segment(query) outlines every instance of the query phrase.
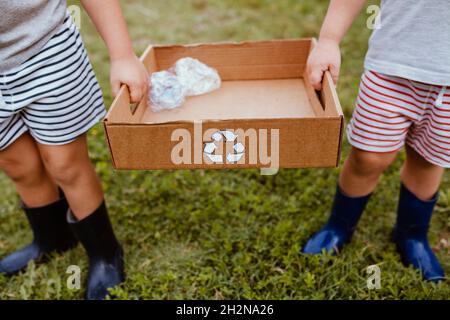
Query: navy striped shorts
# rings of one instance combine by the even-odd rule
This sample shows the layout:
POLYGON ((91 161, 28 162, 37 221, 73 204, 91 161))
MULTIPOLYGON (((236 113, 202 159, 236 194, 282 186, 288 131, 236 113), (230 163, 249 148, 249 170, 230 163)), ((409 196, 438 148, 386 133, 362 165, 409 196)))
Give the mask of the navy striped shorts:
POLYGON ((55 34, 39 53, 20 65, 4 74, 0 74, 0 150, 5 149, 23 134, 28 131, 38 143, 50 145, 63 145, 72 142, 85 133, 105 116, 106 112, 101 91, 77 28, 69 14, 55 34))

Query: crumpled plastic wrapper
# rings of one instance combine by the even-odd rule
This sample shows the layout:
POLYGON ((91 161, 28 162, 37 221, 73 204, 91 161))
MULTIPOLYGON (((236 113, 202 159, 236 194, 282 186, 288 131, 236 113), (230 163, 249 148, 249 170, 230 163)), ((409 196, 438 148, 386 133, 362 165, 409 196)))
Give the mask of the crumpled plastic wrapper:
POLYGON ((186 97, 191 96, 196 96, 212 92, 220 88, 221 84, 221 80, 217 71, 196 59, 188 57, 178 60, 170 70, 153 73, 150 79, 151 90, 149 92, 149 96, 152 110, 156 112, 173 109, 181 106, 185 101, 186 97))
POLYGON ((156 72, 152 74, 150 80, 151 86, 150 95, 150 99, 153 111, 158 112, 160 111, 173 109, 181 106, 185 101, 185 89, 177 77, 173 73, 166 71, 162 71, 160 72, 156 72))
POLYGON ((173 68, 173 70, 180 82, 186 89, 186 96, 195 96, 205 94, 219 89, 221 85, 221 80, 217 71, 200 62, 199 60, 188 57, 178 60, 173 68))

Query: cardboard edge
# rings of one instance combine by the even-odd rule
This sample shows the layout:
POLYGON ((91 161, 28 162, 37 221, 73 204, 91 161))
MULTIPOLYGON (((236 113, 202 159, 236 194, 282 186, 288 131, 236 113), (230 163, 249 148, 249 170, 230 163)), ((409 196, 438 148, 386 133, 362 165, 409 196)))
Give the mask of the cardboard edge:
MULTIPOLYGON (((174 172, 182 170, 202 170, 207 171, 228 170, 233 171, 231 170, 253 169, 253 170, 264 169, 264 167, 256 167, 252 165, 242 165, 237 168, 234 164, 233 167, 221 167, 223 166, 214 167, 212 166, 207 168, 200 166, 192 166, 180 168, 174 168, 171 166, 156 166, 152 169, 140 168, 134 168, 125 166, 121 167, 114 168, 114 170, 123 172, 126 171, 145 171, 149 172, 154 171, 163 171, 174 172)), ((286 166, 279 168, 284 170, 305 169, 310 169, 314 168, 319 169, 332 169, 337 167, 331 165, 327 166, 311 165, 301 167, 297 166, 286 166)))
MULTIPOLYGON (((130 94, 128 88, 124 85, 122 85, 119 92, 113 100, 103 121, 111 120, 113 112, 117 112, 117 108, 120 108, 119 104, 123 104, 123 100, 130 101, 130 94)), ((137 114, 138 109, 143 107, 146 105, 143 101, 139 101, 141 102, 132 105, 128 101, 128 106, 131 119, 138 115, 137 114)), ((140 61, 145 64, 147 64, 147 61, 152 53, 154 49, 154 45, 149 45, 141 56, 140 61)))
MULTIPOLYGON (((305 85, 307 89, 312 90, 316 92, 316 96, 320 103, 324 111, 324 113, 330 115, 330 111, 331 111, 332 115, 343 116, 343 112, 337 92, 337 88, 334 84, 330 71, 326 71, 324 74, 322 84, 322 89, 319 93, 311 87, 306 79, 307 75, 306 76, 306 69, 303 77, 305 80, 305 85), (332 103, 331 106, 333 110, 330 110, 330 105, 327 106, 327 94, 332 103)), ((311 41, 310 54, 317 45, 317 39, 312 36, 311 41)))
POLYGON ((326 71, 324 75, 324 79, 323 81, 321 94, 323 103, 325 108, 325 112, 328 113, 331 111, 339 116, 344 116, 343 112, 337 92, 337 88, 334 84, 330 71, 326 71), (329 106, 325 105, 330 98, 331 106, 334 110, 329 110, 329 106))
MULTIPOLYGON (((152 66, 152 62, 154 65, 153 67, 157 67, 157 62, 155 56, 154 46, 151 43, 145 50, 139 59, 143 65, 144 65, 147 70, 152 68, 152 66)), ((147 105, 143 100, 147 99, 147 94, 145 94, 143 99, 139 102, 131 106, 131 112, 133 116, 135 115, 139 108, 143 108, 147 106, 147 105)), ((150 73, 147 75, 150 76, 150 73)))
POLYGON ((341 158, 342 154, 343 141, 344 137, 345 123, 345 119, 344 115, 340 115, 341 122, 340 129, 340 135, 338 145, 338 151, 336 164, 336 168, 339 168, 341 158))
POLYGON ((293 43, 298 42, 311 42, 316 38, 310 37, 303 38, 295 38, 281 39, 263 40, 251 41, 253 40, 241 41, 229 41, 207 42, 209 43, 202 42, 190 44, 162 44, 152 45, 152 47, 156 49, 167 48, 195 48, 205 46, 224 46, 228 45, 237 46, 243 46, 256 44, 271 43, 278 43, 289 42, 293 43))
MULTIPOLYGON (((117 108, 117 105, 120 99, 122 99, 122 95, 126 94, 125 90, 126 91, 127 91, 125 86, 122 86, 119 91, 119 92, 114 98, 111 104, 103 121, 107 121, 111 118, 111 114, 113 113, 115 108, 117 108)), ((128 94, 129 96, 129 93, 128 94)))
POLYGON ((113 168, 117 170, 117 167, 113 152, 112 147, 109 136, 108 129, 108 123, 107 119, 104 119, 103 121, 103 125, 105 133, 106 142, 107 142, 113 168))
MULTIPOLYGON (((340 132, 342 138, 343 116, 324 116, 322 117, 294 118, 281 118, 273 119, 275 118, 266 119, 268 118, 258 119, 243 119, 235 120, 237 119, 223 120, 215 120, 211 121, 207 120, 202 121, 203 124, 224 124, 225 127, 227 123, 236 123, 236 121, 248 123, 259 122, 263 121, 278 122, 288 122, 297 120, 302 121, 339 121, 341 124, 341 128, 340 132)), ((182 125, 194 125, 196 121, 180 121, 176 122, 170 122, 154 124, 142 123, 105 123, 105 129, 116 127, 136 127, 134 128, 149 127, 155 128, 162 127, 174 127, 182 125)), ((111 144, 108 145, 111 147, 111 144)), ((339 142, 340 144, 341 138, 339 142)))
POLYGON ((241 121, 248 122, 271 121, 281 121, 304 120, 312 120, 310 121, 319 120, 333 120, 340 119, 340 116, 327 116, 323 115, 321 116, 316 116, 296 118, 256 118, 228 119, 206 119, 194 121, 189 120, 175 121, 170 121, 162 123, 140 123, 118 122, 111 123, 109 122, 106 124, 108 127, 113 126, 135 126, 139 127, 142 126, 146 127, 150 126, 153 127, 157 127, 171 125, 181 125, 179 124, 187 125, 191 125, 197 122, 206 123, 223 123, 241 121))
POLYGON ((140 60, 145 66, 147 62, 147 58, 148 60, 150 56, 155 47, 154 45, 150 44, 145 50, 141 56, 140 55, 140 60))
MULTIPOLYGON (((320 91, 315 90, 309 82, 306 67, 305 65, 305 69, 302 76, 305 86, 311 105, 317 116, 324 116, 326 112, 326 105, 324 101, 323 102, 322 92, 320 91)), ((309 55, 317 45, 317 41, 314 37, 310 39, 310 44, 309 55)))
POLYGON ((308 98, 310 102, 312 108, 316 116, 320 117, 324 115, 325 113, 325 107, 323 103, 319 98, 320 97, 317 92, 307 80, 307 79, 306 69, 303 75, 303 80, 308 98))

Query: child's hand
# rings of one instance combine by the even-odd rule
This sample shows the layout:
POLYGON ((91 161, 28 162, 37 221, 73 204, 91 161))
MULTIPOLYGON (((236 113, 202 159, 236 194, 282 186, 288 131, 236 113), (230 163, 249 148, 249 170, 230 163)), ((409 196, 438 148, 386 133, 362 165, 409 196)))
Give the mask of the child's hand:
POLYGON ((338 42, 330 40, 320 40, 318 44, 315 48, 311 53, 308 60, 307 65, 307 74, 310 82, 313 87, 317 90, 321 90, 322 86, 322 81, 325 71, 330 70, 334 83, 336 84, 338 80, 340 71, 341 61, 341 54, 338 42))
POLYGON ((115 96, 119 93, 120 87, 124 84, 128 86, 130 91, 131 103, 136 103, 142 100, 143 97, 147 94, 148 86, 148 73, 145 67, 139 59, 134 54, 127 58, 111 60, 111 65, 110 78, 113 95, 115 96))

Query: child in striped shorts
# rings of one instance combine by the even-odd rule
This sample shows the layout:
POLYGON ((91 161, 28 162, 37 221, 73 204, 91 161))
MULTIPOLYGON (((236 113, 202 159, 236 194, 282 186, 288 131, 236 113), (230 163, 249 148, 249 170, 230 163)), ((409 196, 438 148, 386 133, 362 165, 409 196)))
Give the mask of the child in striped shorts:
MULTIPOLYGON (((407 156, 401 174, 402 183, 393 238, 403 262, 419 270, 425 279, 435 282, 444 279, 444 271, 428 243, 427 234, 430 221, 438 196, 438 190, 445 168, 450 167, 450 38, 447 31, 450 27, 450 21, 447 16, 450 11, 450 2, 446 0, 408 0, 402 1, 382 0, 379 23, 371 38, 354 113, 347 130, 348 140, 353 147, 341 173, 330 217, 326 225, 308 241, 303 251, 308 254, 318 254, 324 251, 336 253, 350 240, 360 217, 382 173, 394 160, 399 150, 405 147, 407 156)), ((320 36, 318 45, 311 55, 307 66, 310 83, 319 90, 323 72, 330 70, 336 82, 339 76, 340 58, 339 43, 366 1, 332 0, 320 36)))
MULTIPOLYGON (((16 1, 0 0, 1 15, 0 20, 0 167, 13 181, 21 199, 21 203, 33 231, 34 239, 31 244, 3 258, 0 262, 0 274, 11 275, 25 269, 29 261, 42 262, 48 259, 53 252, 63 252, 75 246, 79 240, 89 256, 89 270, 86 294, 87 299, 104 299, 108 293, 108 289, 124 281, 123 251, 115 236, 109 220, 100 182, 89 159, 85 133, 105 116, 105 109, 102 94, 79 33, 67 10, 65 0, 34 0, 16 1)), ((132 101, 137 102, 144 96, 147 85, 147 74, 145 68, 134 54, 118 1, 81 1, 106 43, 109 50, 111 61, 111 82, 115 94, 123 83, 130 88, 132 101)))

